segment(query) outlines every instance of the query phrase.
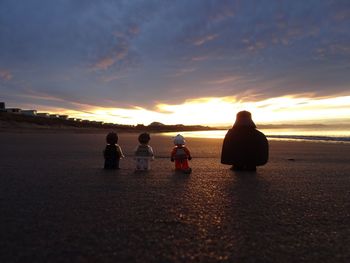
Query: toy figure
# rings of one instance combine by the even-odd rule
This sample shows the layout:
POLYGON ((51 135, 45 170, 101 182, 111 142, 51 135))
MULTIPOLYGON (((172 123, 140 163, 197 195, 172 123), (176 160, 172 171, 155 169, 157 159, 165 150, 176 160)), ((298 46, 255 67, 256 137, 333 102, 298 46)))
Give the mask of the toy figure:
POLYGON ((120 147, 117 143, 118 141, 118 136, 115 132, 111 132, 107 134, 106 139, 107 144, 105 149, 103 153, 105 161, 104 165, 104 169, 120 169, 119 166, 119 160, 124 156, 120 147))
POLYGON ((232 165, 231 169, 237 171, 255 171, 257 166, 266 164, 268 160, 269 150, 268 142, 264 134, 256 129, 256 127, 251 117, 251 113, 247 111, 242 111, 237 114, 236 120, 232 128, 227 133, 223 142, 221 158, 221 163, 232 165))
POLYGON ((136 171, 146 171, 150 170, 151 166, 150 167, 150 162, 154 160, 154 155, 152 147, 148 144, 150 140, 150 135, 147 133, 143 133, 139 135, 138 140, 140 144, 137 148, 135 152, 136 167, 136 171))
POLYGON ((188 160, 192 159, 190 152, 186 146, 185 145, 185 140, 183 136, 179 134, 178 135, 174 137, 174 143, 175 147, 173 149, 171 153, 171 161, 174 162, 175 160, 175 170, 179 171, 183 171, 185 173, 191 173, 191 169, 188 164, 188 160))

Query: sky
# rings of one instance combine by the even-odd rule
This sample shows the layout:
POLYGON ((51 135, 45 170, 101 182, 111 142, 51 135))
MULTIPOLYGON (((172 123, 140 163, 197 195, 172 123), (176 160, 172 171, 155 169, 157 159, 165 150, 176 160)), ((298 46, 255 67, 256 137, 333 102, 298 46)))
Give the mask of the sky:
POLYGON ((308 123, 350 122, 350 0, 310 0, 306 1, 196 0, 118 0, 74 0, 0 0, 0 101, 5 101, 7 107, 17 107, 25 109, 36 109, 42 112, 57 112, 75 117, 125 124, 149 123, 157 121, 169 124, 197 124, 216 125, 233 124, 237 111, 250 110, 256 123, 308 123))

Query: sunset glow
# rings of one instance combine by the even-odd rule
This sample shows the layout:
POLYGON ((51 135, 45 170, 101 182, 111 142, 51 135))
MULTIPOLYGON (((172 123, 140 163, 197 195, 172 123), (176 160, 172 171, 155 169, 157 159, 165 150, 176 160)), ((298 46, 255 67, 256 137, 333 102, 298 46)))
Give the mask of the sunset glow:
POLYGON ((129 108, 93 108, 82 111, 64 111, 65 114, 69 114, 73 117, 115 123, 135 125, 138 124, 143 124, 147 125, 155 121, 167 124, 185 124, 190 125, 197 124, 215 126, 231 125, 234 121, 236 113, 242 110, 247 110, 252 113, 254 121, 261 124, 291 123, 292 124, 317 122, 318 123, 345 122, 349 120, 350 112, 350 96, 344 96, 332 98, 322 98, 314 99, 305 97, 289 96, 284 96, 258 101, 247 102, 239 101, 234 97, 208 98, 203 98, 187 100, 182 104, 173 105, 167 104, 160 104, 156 105, 155 109, 151 110, 140 107, 129 108))

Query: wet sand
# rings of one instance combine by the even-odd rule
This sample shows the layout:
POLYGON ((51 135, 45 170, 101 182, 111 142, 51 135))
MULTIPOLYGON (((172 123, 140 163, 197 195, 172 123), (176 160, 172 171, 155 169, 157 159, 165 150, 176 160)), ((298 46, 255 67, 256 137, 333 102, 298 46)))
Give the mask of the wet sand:
POLYGON ((169 137, 153 136, 151 142, 157 157, 149 174, 134 173, 134 164, 131 155, 137 144, 136 135, 120 135, 120 144, 128 158, 121 161, 121 171, 104 171, 102 157, 104 134, 14 134, 0 133, 0 262, 217 262, 350 262, 350 144, 270 141, 270 162, 265 166, 259 167, 256 173, 246 172, 233 172, 219 162, 221 139, 188 139, 188 146, 195 158, 190 162, 193 172, 190 176, 175 173, 168 156, 173 144, 169 137))

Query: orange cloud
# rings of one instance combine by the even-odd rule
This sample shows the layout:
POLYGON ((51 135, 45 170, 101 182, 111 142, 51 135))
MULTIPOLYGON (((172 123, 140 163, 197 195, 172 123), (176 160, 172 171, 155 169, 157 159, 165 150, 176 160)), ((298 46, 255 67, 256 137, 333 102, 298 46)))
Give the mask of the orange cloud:
POLYGON ((128 30, 129 32, 130 33, 134 35, 136 35, 140 32, 140 28, 138 26, 134 25, 132 26, 130 26, 128 30))
POLYGON ((10 71, 4 69, 0 69, 0 79, 2 79, 6 81, 8 81, 12 79, 13 77, 13 76, 10 72, 10 71))
POLYGON ((115 63, 115 58, 107 57, 105 58, 104 58, 95 64, 94 67, 95 69, 104 70, 108 69, 111 66, 115 63))
POLYGON ((193 43, 195 46, 200 46, 204 44, 217 38, 218 36, 218 34, 214 34, 210 35, 204 36, 200 38, 195 40, 193 43))
POLYGON ((105 76, 101 78, 102 80, 102 81, 106 82, 110 82, 114 80, 119 80, 117 79, 124 78, 122 76, 114 75, 110 76, 105 76))
POLYGON ((106 70, 112 66, 119 61, 123 60, 128 54, 129 50, 129 48, 127 44, 122 42, 120 45, 115 48, 116 49, 109 54, 111 55, 106 56, 98 61, 92 66, 92 70, 106 70))
POLYGON ((239 80, 242 77, 236 76, 230 76, 226 77, 219 79, 207 82, 210 84, 218 85, 223 84, 229 83, 235 81, 239 80))

